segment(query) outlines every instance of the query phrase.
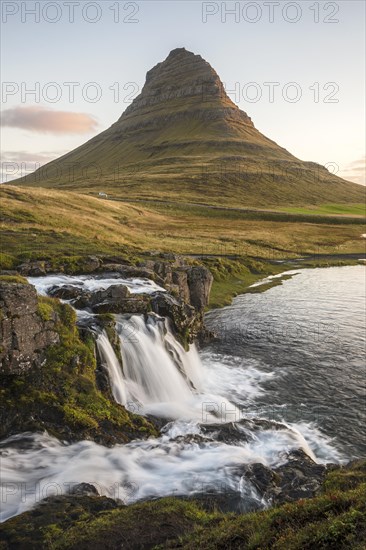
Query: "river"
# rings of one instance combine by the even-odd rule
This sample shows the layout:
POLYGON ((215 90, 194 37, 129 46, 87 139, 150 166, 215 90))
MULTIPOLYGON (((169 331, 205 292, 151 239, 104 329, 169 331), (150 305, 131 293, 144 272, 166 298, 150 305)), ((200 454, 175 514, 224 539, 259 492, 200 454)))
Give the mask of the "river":
MULTIPOLYGON (((61 442, 47 434, 19 434, 1 442, 3 497, 3 520, 20 513, 48 495, 67 492, 73 484, 82 482, 93 483, 101 493, 131 503, 143 499, 169 495, 194 495, 211 491, 236 493, 242 504, 242 510, 266 506, 249 482, 243 477, 242 466, 256 461, 271 467, 285 463, 288 451, 301 448, 318 463, 334 462, 341 463, 366 454, 364 430, 365 422, 365 266, 296 270, 291 278, 263 293, 239 295, 229 307, 209 312, 206 316, 206 325, 217 333, 218 338, 199 353, 193 345, 188 353, 176 341, 165 320, 151 316, 147 322, 140 316, 116 317, 124 368, 123 372, 105 333, 98 334, 97 346, 108 371, 114 398, 132 411, 167 419, 161 437, 108 448, 90 441, 71 443, 61 442), (235 433, 226 438, 221 426, 235 426, 235 433)), ((154 285, 136 279, 129 289, 154 291, 154 285)), ((43 294, 54 281, 40 278, 31 281, 43 294)), ((63 276, 59 284, 70 284, 70 278, 63 276)), ((99 278, 95 287, 100 288, 103 283, 99 278)))

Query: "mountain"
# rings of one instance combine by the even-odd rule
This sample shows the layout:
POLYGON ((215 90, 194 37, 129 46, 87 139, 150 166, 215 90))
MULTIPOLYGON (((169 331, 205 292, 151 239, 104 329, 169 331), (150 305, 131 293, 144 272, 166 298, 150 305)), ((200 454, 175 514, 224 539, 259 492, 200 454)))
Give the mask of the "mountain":
POLYGON ((217 73, 203 58, 182 48, 172 50, 164 61, 158 64, 147 73, 145 84, 140 94, 113 125, 81 146, 15 183, 19 185, 31 185, 93 193, 105 191, 117 197, 128 199, 157 199, 198 202, 231 206, 245 205, 255 207, 283 205, 359 202, 363 201, 363 189, 358 185, 334 176, 325 168, 315 163, 301 161, 258 131, 249 116, 235 105, 227 95, 217 73))

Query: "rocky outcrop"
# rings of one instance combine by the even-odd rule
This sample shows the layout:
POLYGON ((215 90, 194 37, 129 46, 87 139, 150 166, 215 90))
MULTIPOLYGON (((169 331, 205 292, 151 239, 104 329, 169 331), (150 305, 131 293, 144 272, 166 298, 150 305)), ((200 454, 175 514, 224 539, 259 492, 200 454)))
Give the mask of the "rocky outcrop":
POLYGON ((209 270, 201 265, 191 265, 189 260, 179 255, 156 252, 155 258, 142 260, 136 265, 131 265, 122 258, 89 256, 76 259, 72 265, 62 262, 56 268, 46 261, 28 262, 19 266, 19 271, 28 276, 44 275, 50 273, 60 272, 73 273, 83 271, 83 265, 86 273, 94 272, 98 277, 104 274, 128 279, 133 277, 153 280, 167 291, 151 294, 131 294, 125 284, 113 285, 106 289, 91 292, 72 284, 52 287, 49 292, 50 296, 68 301, 77 309, 87 309, 97 314, 146 314, 154 312, 171 320, 173 330, 184 346, 196 340, 203 345, 212 339, 212 333, 206 330, 203 323, 203 313, 208 304, 213 277, 209 270))
POLYGON ((330 469, 337 467, 333 464, 328 465, 315 463, 302 449, 292 451, 288 454, 286 463, 276 468, 271 469, 260 463, 251 464, 245 467, 244 472, 244 477, 250 481, 257 491, 260 496, 273 504, 281 504, 294 501, 300 499, 314 497, 319 493, 326 474, 330 469))
POLYGON ((157 293, 151 297, 151 310, 161 316, 170 319, 172 323, 174 332, 183 345, 186 347, 188 343, 192 343, 197 337, 203 325, 202 318, 195 310, 193 307, 183 301, 168 294, 157 293))
POLYGON ((137 295, 131 295, 128 289, 125 285, 113 285, 104 290, 99 290, 93 293, 91 292, 81 292, 76 300, 71 303, 78 309, 88 308, 95 313, 101 314, 106 313, 146 313, 149 309, 149 297, 143 294, 137 295))
POLYGON ((40 311, 36 292, 33 286, 26 284, 17 284, 0 282, 0 306, 1 310, 0 325, 1 342, 0 346, 0 372, 15 374, 29 370, 32 366, 41 364, 44 357, 44 351, 51 345, 59 342, 59 336, 55 329, 57 319, 55 315, 46 320, 42 316, 40 311))
POLYGON ((125 285, 113 285, 104 290, 93 292, 84 291, 79 288, 62 287, 52 292, 53 296, 71 300, 71 304, 77 309, 88 309, 94 313, 99 314, 148 314, 152 312, 166 318, 170 319, 173 330, 180 341, 185 345, 194 341, 203 329, 203 322, 202 313, 179 297, 165 292, 157 292, 150 294, 131 294, 125 285))
POLYGON ((213 281, 213 277, 210 271, 204 266, 195 266, 187 265, 183 257, 171 255, 169 259, 174 261, 170 263, 166 261, 149 261, 145 262, 146 267, 152 269, 153 273, 158 276, 165 288, 182 300, 194 307, 197 311, 202 312, 208 304, 211 289, 213 281))
MULTIPOLYGON (((162 259, 140 261, 138 265, 129 265, 121 258, 104 258, 93 256, 88 256, 78 259, 71 265, 66 262, 54 265, 46 261, 32 261, 21 264, 18 268, 18 272, 25 276, 43 276, 50 273, 64 272, 69 274, 78 273, 112 273, 123 278, 141 278, 150 279, 162 286, 174 296, 191 305, 198 311, 202 312, 208 304, 213 278, 210 272, 206 267, 187 264, 185 258, 172 254, 162 254, 162 259)), ((102 308, 98 312, 121 312, 120 308, 108 310, 108 305, 123 298, 127 300, 127 295, 122 297, 123 290, 109 290, 105 296, 100 293, 89 294, 74 285, 66 285, 50 289, 49 295, 65 300, 74 300, 73 305, 79 308, 89 307, 101 303, 104 299, 107 308, 102 308)), ((131 301, 131 313, 144 311, 140 307, 140 298, 131 301)), ((123 307, 123 312, 128 310, 123 307)))
POLYGON ((207 268, 201 265, 190 265, 184 257, 172 254, 161 254, 159 259, 151 259, 140 261, 137 266, 126 265, 115 259, 112 264, 110 259, 96 259, 99 267, 95 270, 99 276, 106 273, 124 278, 139 277, 153 280, 164 288, 167 292, 156 292, 152 294, 131 294, 126 285, 112 285, 106 289, 92 292, 73 285, 56 286, 49 291, 50 295, 70 302, 77 309, 88 309, 94 313, 101 314, 107 313, 122 314, 147 314, 151 311, 172 321, 172 326, 176 334, 185 345, 197 338, 202 343, 209 341, 213 335, 203 326, 203 313, 209 302, 210 292, 213 280, 213 276, 207 268))
POLYGON ((100 267, 102 263, 101 259, 95 256, 85 256, 77 258, 65 258, 60 261, 56 260, 52 262, 46 260, 28 261, 21 264, 16 268, 21 275, 28 276, 43 276, 49 273, 59 272, 72 273, 78 272, 89 273, 97 271, 100 267))
POLYGON ((188 269, 187 272, 187 278, 190 300, 191 305, 201 312, 208 305, 210 293, 213 281, 213 277, 209 270, 203 266, 196 266, 188 269))

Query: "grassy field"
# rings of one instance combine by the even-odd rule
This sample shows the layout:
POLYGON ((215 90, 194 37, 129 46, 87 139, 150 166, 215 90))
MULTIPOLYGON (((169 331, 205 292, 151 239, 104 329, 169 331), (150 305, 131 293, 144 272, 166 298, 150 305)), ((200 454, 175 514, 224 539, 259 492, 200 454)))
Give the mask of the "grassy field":
MULTIPOLYGON (((277 260, 291 260, 303 255, 365 253, 366 239, 361 236, 366 233, 365 219, 291 213, 241 212, 236 210, 215 209, 181 204, 131 203, 105 200, 68 191, 58 191, 39 188, 25 188, 2 185, 0 191, 2 209, 1 232, 0 269, 11 269, 28 259, 50 261, 55 268, 62 263, 76 269, 79 259, 88 255, 117 256, 135 263, 149 253, 172 252, 192 256, 209 267, 215 277, 209 307, 219 307, 230 303, 233 296, 244 292, 258 279, 293 268, 289 263, 275 264, 277 260)), ((343 265, 345 260, 326 260, 319 258, 302 263, 302 267, 322 265, 343 265)))
POLYGON ((185 254, 203 254, 257 256, 265 260, 289 258, 305 254, 364 252, 366 240, 361 236, 366 232, 364 220, 355 218, 344 223, 344 218, 311 215, 309 219, 293 214, 282 214, 278 217, 269 218, 263 213, 243 213, 233 210, 217 210, 198 207, 146 203, 134 204, 104 200, 72 192, 60 191, 37 188, 25 188, 2 185, 0 191, 2 210, 1 226, 2 236, 2 253, 17 261, 29 258, 45 259, 61 255, 112 254, 125 254, 136 255, 152 250, 185 254))
POLYGON ((326 204, 318 206, 309 207, 301 208, 298 207, 278 208, 278 211, 284 212, 304 214, 317 215, 333 215, 355 216, 366 217, 366 203, 360 203, 358 204, 326 204))

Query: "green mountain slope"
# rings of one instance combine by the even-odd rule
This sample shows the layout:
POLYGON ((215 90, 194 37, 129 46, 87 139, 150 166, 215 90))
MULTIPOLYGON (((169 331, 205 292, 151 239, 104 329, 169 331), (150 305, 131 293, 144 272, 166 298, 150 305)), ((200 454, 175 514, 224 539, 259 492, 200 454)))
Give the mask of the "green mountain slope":
POLYGON ((165 61, 157 65, 147 73, 146 82, 140 94, 126 110, 115 124, 83 145, 15 183, 19 185, 33 185, 89 192, 106 191, 117 197, 133 199, 141 198, 204 202, 210 204, 259 207, 285 205, 310 205, 326 203, 360 203, 363 199, 363 188, 333 175, 316 163, 302 162, 258 131, 247 114, 240 110, 228 97, 218 76, 211 66, 198 55, 179 48, 171 52, 165 61))

